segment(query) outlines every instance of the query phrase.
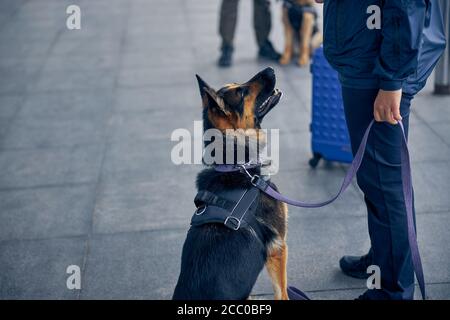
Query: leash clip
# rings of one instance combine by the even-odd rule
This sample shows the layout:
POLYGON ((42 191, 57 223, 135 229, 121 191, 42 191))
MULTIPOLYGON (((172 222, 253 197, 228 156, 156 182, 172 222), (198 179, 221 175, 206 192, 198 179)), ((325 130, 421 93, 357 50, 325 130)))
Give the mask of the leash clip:
POLYGON ((251 162, 247 162, 249 163, 239 164, 238 167, 239 167, 241 172, 247 174, 247 176, 251 179, 253 179, 253 177, 247 169, 246 166, 251 164, 251 162))
POLYGON ((250 181, 253 186, 258 187, 258 183, 260 179, 260 176, 259 175, 255 175, 253 176, 252 176, 250 181))
POLYGON ((267 183, 257 174, 253 175, 247 170, 246 165, 248 164, 241 164, 243 165, 239 165, 240 169, 241 172, 246 174, 249 178, 250 179, 250 183, 255 187, 264 191, 267 187, 267 183))

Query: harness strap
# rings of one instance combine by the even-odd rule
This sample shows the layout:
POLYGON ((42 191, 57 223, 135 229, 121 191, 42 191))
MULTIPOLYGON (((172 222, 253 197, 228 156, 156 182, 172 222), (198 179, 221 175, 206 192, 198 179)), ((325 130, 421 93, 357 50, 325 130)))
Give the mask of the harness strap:
POLYGON ((223 208, 216 206, 202 206, 204 207, 199 207, 192 217, 191 220, 191 226, 199 226, 204 224, 215 223, 224 223, 224 221, 230 212, 223 208))
POLYGON ((240 227, 242 221, 249 210, 251 205, 253 204, 259 195, 259 189, 253 187, 246 190, 246 191, 236 205, 232 210, 229 216, 224 220, 224 225, 234 230, 238 230, 240 227))
POLYGON ((246 228, 252 230, 257 236, 261 243, 264 243, 264 236, 260 226, 254 214, 255 209, 258 205, 258 199, 260 195, 260 189, 251 186, 250 188, 233 190, 234 195, 238 201, 231 201, 206 190, 199 191, 195 199, 195 203, 198 208, 192 217, 191 222, 191 226, 199 226, 211 223, 218 223, 223 224, 228 228, 236 231, 242 228, 246 228))
MULTIPOLYGON (((426 299, 425 284, 422 265, 417 242, 417 238, 414 223, 412 200, 412 184, 410 160, 406 136, 403 124, 400 120, 399 124, 402 131, 401 164, 402 178, 402 185, 406 210, 407 218, 408 240, 411 252, 411 256, 415 272, 423 300, 426 299)), ((252 185, 259 189, 263 192, 275 199, 297 207, 312 208, 322 207, 335 201, 347 188, 356 174, 362 162, 366 147, 368 138, 370 131, 374 124, 374 120, 372 120, 365 132, 360 145, 348 170, 341 186, 337 194, 330 199, 322 202, 314 203, 300 201, 291 199, 281 194, 274 189, 266 182, 257 175, 252 175, 243 167, 235 166, 234 171, 244 170, 251 180, 252 185)), ((216 170, 222 172, 223 167, 217 165, 216 170)), ((232 169, 226 167, 227 172, 232 169)))
POLYGON ((210 205, 217 206, 231 211, 234 207, 237 204, 234 202, 219 196, 207 190, 200 190, 195 197, 194 202, 197 207, 198 208, 204 206, 205 204, 210 205))

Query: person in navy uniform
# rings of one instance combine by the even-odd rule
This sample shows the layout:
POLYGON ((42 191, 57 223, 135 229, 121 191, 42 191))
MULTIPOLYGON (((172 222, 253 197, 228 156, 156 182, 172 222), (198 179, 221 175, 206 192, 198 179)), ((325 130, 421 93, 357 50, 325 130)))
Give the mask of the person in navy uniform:
POLYGON ((368 278, 367 269, 371 264, 380 267, 381 289, 366 290, 358 299, 414 299, 414 272, 407 233, 406 210, 402 189, 401 160, 402 133, 398 121, 402 120, 407 136, 409 125, 409 116, 411 101, 416 93, 424 86, 427 78, 437 62, 445 47, 445 39, 438 0, 315 0, 324 4, 324 53, 330 64, 338 71, 341 84, 346 119, 352 147, 354 154, 361 141, 365 130, 374 117, 376 122, 369 136, 367 149, 357 177, 358 185, 363 192, 368 214, 368 224, 371 246, 369 253, 361 257, 345 256, 340 259, 340 267, 345 274, 359 278, 368 278))

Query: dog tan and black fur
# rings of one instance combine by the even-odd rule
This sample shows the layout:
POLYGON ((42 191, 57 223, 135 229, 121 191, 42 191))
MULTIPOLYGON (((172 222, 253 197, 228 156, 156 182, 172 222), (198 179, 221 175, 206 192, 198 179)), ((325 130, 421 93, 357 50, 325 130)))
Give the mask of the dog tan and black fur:
MULTIPOLYGON (((178 300, 219 299, 243 300, 248 298, 259 274, 265 266, 272 280, 275 299, 288 299, 286 269, 288 250, 286 242, 288 210, 286 205, 262 193, 255 213, 262 235, 262 240, 251 230, 244 228, 234 231, 219 223, 213 223, 190 227, 182 251, 181 269, 173 298, 178 300)), ((216 91, 198 76, 198 82, 203 103, 203 111, 204 129, 217 128, 226 136, 226 129, 244 129, 239 131, 249 139, 265 139, 264 133, 261 129, 261 120, 278 102, 282 93, 275 89, 275 74, 271 67, 260 72, 247 82, 242 84, 231 83, 216 91)), ((213 188, 217 191, 236 188, 251 187, 248 177, 240 172, 223 173, 208 167, 198 174, 196 184, 198 190, 213 188)), ((250 169, 250 174, 259 174, 261 169, 257 167, 250 169)), ((237 143, 246 139, 236 139, 237 143)))
MULTIPOLYGON (((284 51, 280 59, 280 64, 285 65, 290 63, 293 57, 295 44, 298 43, 299 47, 299 53, 297 63, 300 66, 304 66, 309 63, 311 54, 313 50, 321 45, 323 40, 321 32, 316 32, 314 35, 314 31, 316 16, 312 13, 307 11, 302 13, 302 17, 300 17, 301 25, 299 30, 294 29, 294 28, 289 17, 288 8, 285 4, 282 8, 282 21, 284 29, 284 34, 285 42, 284 51)), ((301 6, 314 6, 314 0, 289 0, 291 4, 301 6)))

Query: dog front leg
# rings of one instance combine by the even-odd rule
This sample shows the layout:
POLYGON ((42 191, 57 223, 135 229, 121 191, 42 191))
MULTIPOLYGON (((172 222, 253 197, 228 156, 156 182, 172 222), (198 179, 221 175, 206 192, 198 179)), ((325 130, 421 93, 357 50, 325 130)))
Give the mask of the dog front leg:
POLYGON ((287 292, 287 262, 288 248, 286 242, 283 240, 281 245, 275 247, 269 251, 268 259, 266 263, 266 267, 270 276, 272 283, 274 291, 274 300, 289 300, 287 292))
POLYGON ((288 9, 283 7, 282 16, 282 20, 284 28, 284 32, 285 44, 284 51, 281 58, 280 59, 280 64, 285 65, 290 63, 292 57, 293 49, 293 41, 294 31, 290 23, 288 15, 288 9))
POLYGON ((309 63, 310 57, 310 48, 312 35, 314 24, 314 14, 307 12, 303 13, 302 25, 300 31, 300 51, 298 63, 299 66, 303 66, 309 63))

